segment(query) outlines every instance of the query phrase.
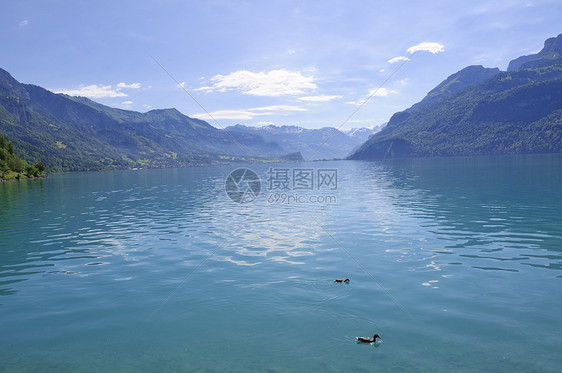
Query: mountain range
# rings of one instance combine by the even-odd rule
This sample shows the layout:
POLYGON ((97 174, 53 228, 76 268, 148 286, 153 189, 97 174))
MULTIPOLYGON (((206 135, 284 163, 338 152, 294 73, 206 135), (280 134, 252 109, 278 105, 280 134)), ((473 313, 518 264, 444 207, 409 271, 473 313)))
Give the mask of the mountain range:
POLYGON ((354 137, 359 139, 362 143, 366 141, 374 134, 380 131, 388 123, 384 123, 379 125, 371 126, 356 128, 352 128, 341 131, 349 136, 354 137))
POLYGON ((428 93, 424 99, 406 110, 394 114, 385 127, 366 142, 348 158, 366 160, 399 157, 417 157, 562 152, 562 35, 546 40, 542 50, 536 54, 520 57, 509 63, 508 72, 476 66, 470 66, 452 75, 428 93))
POLYGON ((281 155, 285 152, 276 144, 270 143, 255 135, 238 133, 232 134, 218 129, 201 120, 187 117, 175 109, 154 110, 144 113, 111 108, 82 97, 73 97, 62 94, 56 94, 35 85, 18 83, 9 73, 0 69, 0 133, 15 144, 19 156, 29 162, 43 161, 50 171, 96 170, 107 168, 152 167, 204 164, 241 159, 281 155))
POLYGON ((7 71, 0 69, 0 133, 13 142, 20 157, 31 163, 43 161, 50 171, 96 170, 110 168, 154 167, 179 166, 236 162, 275 160, 303 160, 344 158, 363 142, 359 137, 345 134, 333 128, 309 129, 293 126, 268 126, 259 128, 237 125, 222 130, 212 126, 207 122, 186 116, 175 109, 152 110, 144 113, 108 107, 86 98, 53 93, 36 85, 19 83, 7 71))
POLYGON ((242 133, 250 135, 258 135, 267 141, 278 144, 285 150, 291 152, 300 152, 305 160, 334 159, 340 159, 346 157, 366 140, 370 134, 376 133, 379 129, 378 127, 365 128, 361 130, 357 129, 353 129, 343 132, 335 128, 330 127, 326 127, 318 129, 308 129, 297 126, 277 126, 271 125, 260 127, 253 127, 240 125, 236 125, 224 129, 232 133, 242 133))
POLYGON ((334 128, 308 129, 296 126, 278 126, 252 127, 240 125, 219 129, 204 121, 186 116, 175 109, 152 110, 144 113, 108 107, 86 98, 57 94, 35 85, 20 83, 4 70, 0 69, 0 134, 13 143, 18 156, 31 164, 42 161, 50 171, 68 171, 142 167, 162 167, 257 161, 285 160, 293 161, 341 158, 370 160, 383 158, 562 152, 562 35, 547 40, 539 53, 517 58, 510 62, 507 71, 479 66, 469 66, 450 76, 427 94, 425 98, 408 109, 394 114, 387 124, 343 131, 334 128))

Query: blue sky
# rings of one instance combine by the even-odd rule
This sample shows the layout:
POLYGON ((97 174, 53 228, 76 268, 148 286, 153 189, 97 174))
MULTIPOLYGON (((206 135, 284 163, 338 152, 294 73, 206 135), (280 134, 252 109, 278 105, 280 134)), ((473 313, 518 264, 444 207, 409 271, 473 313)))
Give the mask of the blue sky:
POLYGON ((236 124, 255 125, 298 125, 309 128, 339 127, 370 94, 374 94, 342 129, 377 125, 422 99, 427 92, 451 74, 469 65, 478 64, 505 70, 510 59, 541 50, 545 39, 562 33, 562 1, 351 1, 144 1, 21 1, 3 2, 0 14, 0 67, 8 71, 20 82, 36 84, 54 91, 86 96, 109 106, 138 111, 174 107, 187 115, 205 119, 217 127, 236 124), (155 61, 161 65, 200 103, 204 111, 155 61), (210 120, 204 110, 212 114, 219 124, 210 120))

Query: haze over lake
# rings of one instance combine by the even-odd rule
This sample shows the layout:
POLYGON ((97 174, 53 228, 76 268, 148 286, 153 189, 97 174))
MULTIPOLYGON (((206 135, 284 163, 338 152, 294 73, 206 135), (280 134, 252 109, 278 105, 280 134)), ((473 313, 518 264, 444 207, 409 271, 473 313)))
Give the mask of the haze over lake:
POLYGON ((235 166, 60 174, 41 180, 0 183, 0 371, 78 372, 83 371, 330 371, 557 371, 562 361, 560 354, 562 257, 562 155, 539 155, 398 160, 375 162, 348 161, 292 164, 247 164, 261 179, 261 192, 254 202, 234 203, 225 192, 225 181, 235 166), (293 170, 297 168, 337 170, 337 188, 307 191, 287 190, 288 195, 336 197, 328 203, 275 203, 268 179, 271 168, 293 170), (381 334, 381 345, 358 345, 354 337, 381 334), (333 279, 349 277, 350 284, 334 284, 333 279))

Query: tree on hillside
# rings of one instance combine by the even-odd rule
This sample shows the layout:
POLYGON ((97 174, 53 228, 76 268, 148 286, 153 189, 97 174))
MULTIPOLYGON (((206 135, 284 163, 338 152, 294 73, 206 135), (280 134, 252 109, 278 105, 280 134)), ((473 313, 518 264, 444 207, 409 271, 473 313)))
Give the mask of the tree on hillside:
POLYGON ((0 148, 0 161, 2 161, 7 162, 7 161, 10 157, 10 156, 6 149, 1 147, 0 148))
MULTIPOLYGON (((0 178, 4 178, 9 171, 10 173, 10 169, 7 164, 4 160, 0 159, 0 178)), ((2 149, 0 149, 0 150, 4 150, 2 149)))
POLYGON ((39 173, 39 174, 43 174, 45 172, 46 168, 46 166, 42 163, 44 162, 38 162, 35 166, 35 167, 39 173))
POLYGON ((21 178, 20 174, 24 171, 28 178, 35 177, 39 177, 45 172, 46 168, 42 162, 38 162, 35 166, 30 165, 25 161, 17 157, 14 153, 14 147, 12 143, 8 141, 0 134, 0 178, 5 178, 8 173, 12 171, 17 173, 16 179, 21 178))
POLYGON ((14 156, 9 159, 7 163, 9 168, 13 171, 19 173, 23 172, 28 164, 26 162, 14 156))
POLYGON ((25 173, 28 178, 36 177, 38 176, 38 172, 36 168, 30 165, 27 165, 25 168, 25 173))

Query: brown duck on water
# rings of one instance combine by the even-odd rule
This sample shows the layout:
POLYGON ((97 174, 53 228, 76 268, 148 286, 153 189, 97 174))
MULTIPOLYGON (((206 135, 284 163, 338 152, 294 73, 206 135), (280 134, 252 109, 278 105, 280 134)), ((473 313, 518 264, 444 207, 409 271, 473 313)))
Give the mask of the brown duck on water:
POLYGON ((381 339, 381 337, 377 334, 376 333, 372 339, 367 337, 357 337, 355 338, 359 341, 357 342, 370 343, 376 342, 377 337, 378 338, 381 339))

